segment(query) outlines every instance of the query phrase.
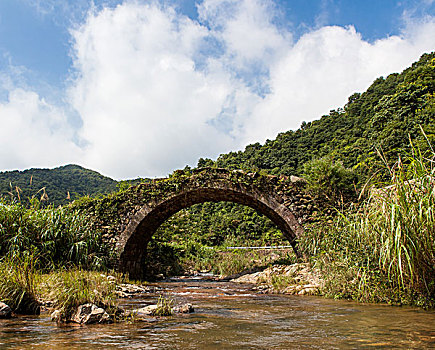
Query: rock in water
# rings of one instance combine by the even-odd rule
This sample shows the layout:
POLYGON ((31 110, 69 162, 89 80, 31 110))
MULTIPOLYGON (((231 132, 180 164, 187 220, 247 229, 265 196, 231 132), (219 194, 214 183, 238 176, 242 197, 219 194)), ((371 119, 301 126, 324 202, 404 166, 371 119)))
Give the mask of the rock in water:
POLYGON ((94 304, 88 303, 89 304, 80 305, 72 316, 70 321, 82 324, 105 323, 110 322, 110 317, 104 309, 100 308, 94 304))
POLYGON ((188 303, 173 308, 173 312, 176 313, 190 313, 194 312, 194 308, 193 308, 192 304, 188 303))
POLYGON ((0 319, 12 318, 11 317, 12 315, 12 311, 10 307, 6 304, 2 302, 0 302, 0 319))
POLYGON ((148 293, 153 291, 153 288, 149 287, 140 286, 132 284, 121 284, 117 286, 116 292, 119 298, 128 298, 132 297, 137 294, 144 293, 148 293))
POLYGON ((60 322, 61 320, 61 314, 60 310, 56 310, 58 309, 54 310, 51 314, 51 317, 50 315, 51 321, 53 321, 60 322))
POLYGON ((147 319, 147 317, 152 316, 153 316, 158 308, 158 305, 148 305, 148 306, 141 308, 133 310, 130 315, 134 317, 136 320, 147 319))

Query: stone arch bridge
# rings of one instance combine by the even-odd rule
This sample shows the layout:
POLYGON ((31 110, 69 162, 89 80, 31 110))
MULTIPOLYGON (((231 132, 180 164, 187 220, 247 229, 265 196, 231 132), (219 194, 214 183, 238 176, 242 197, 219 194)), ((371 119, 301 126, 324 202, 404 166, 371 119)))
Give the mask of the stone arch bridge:
POLYGON ((256 173, 214 168, 201 168, 190 172, 178 170, 169 178, 154 180, 140 184, 102 198, 83 201, 73 205, 87 212, 97 228, 103 231, 103 239, 114 249, 114 264, 120 271, 129 273, 131 278, 141 279, 145 262, 146 245, 160 225, 178 211, 199 203, 211 201, 227 201, 241 204, 251 207, 271 219, 287 238, 297 254, 296 240, 304 233, 303 224, 313 219, 313 213, 317 212, 314 200, 306 193, 304 180, 296 177, 266 176, 256 173))

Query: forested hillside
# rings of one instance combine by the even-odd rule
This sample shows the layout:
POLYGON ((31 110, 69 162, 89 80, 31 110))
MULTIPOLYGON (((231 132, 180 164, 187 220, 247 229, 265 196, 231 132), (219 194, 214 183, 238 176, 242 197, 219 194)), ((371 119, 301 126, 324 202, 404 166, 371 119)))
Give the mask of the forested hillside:
MULTIPOLYGON (((357 167, 359 172, 366 174, 371 172, 378 161, 375 148, 381 150, 391 159, 397 159, 397 155, 409 150, 409 137, 416 142, 424 138, 419 126, 421 125, 429 138, 433 140, 435 136, 435 53, 422 55, 420 60, 400 74, 392 74, 385 78, 379 77, 364 93, 355 93, 348 98, 348 103, 343 107, 332 111, 318 120, 307 123, 303 122, 299 130, 280 133, 275 140, 269 140, 263 145, 257 143, 249 145, 242 151, 223 154, 214 162, 208 159, 200 159, 197 166, 212 165, 229 168, 240 168, 252 170, 263 170, 271 174, 302 175, 304 171, 304 164, 314 158, 330 155, 336 160, 342 161, 346 167, 357 167)), ((289 110, 289 117, 293 114, 289 110)))
POLYGON ((117 187, 117 182, 96 172, 77 165, 68 165, 52 169, 30 169, 22 171, 16 171, 0 172, 0 195, 4 197, 12 197, 25 203, 32 197, 36 198, 44 203, 58 205, 67 203, 72 200, 80 197, 86 195, 94 196, 98 194, 105 194, 115 191, 117 187))

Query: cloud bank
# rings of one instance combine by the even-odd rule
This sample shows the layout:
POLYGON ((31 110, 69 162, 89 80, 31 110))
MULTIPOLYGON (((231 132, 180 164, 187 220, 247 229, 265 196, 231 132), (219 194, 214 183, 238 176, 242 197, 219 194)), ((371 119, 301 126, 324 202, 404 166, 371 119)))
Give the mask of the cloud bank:
POLYGON ((298 127, 302 122, 317 119, 331 109, 343 106, 352 93, 365 90, 376 77, 400 71, 424 54, 435 49, 435 20, 432 16, 421 19, 406 18, 401 36, 388 37, 369 43, 352 27, 326 26, 311 30, 296 40, 288 29, 276 24, 279 11, 271 0, 206 0, 198 6, 198 20, 193 20, 181 14, 170 6, 156 2, 126 2, 115 7, 99 9, 89 13, 85 22, 71 31, 73 50, 74 73, 66 91, 64 105, 74 108, 81 120, 80 124, 72 123, 66 108, 49 104, 35 92, 30 90, 10 89, 8 100, 0 105, 0 114, 3 121, 0 156, 2 169, 35 166, 52 166, 70 162, 76 162, 116 178, 164 175, 187 164, 194 165, 199 157, 215 157, 220 153, 243 148, 246 144, 276 137, 277 133, 298 127))

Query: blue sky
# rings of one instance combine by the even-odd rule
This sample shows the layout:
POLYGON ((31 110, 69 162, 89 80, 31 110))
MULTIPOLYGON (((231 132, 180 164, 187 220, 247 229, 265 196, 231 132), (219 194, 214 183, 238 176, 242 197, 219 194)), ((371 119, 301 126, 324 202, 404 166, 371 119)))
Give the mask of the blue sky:
POLYGON ((2 0, 0 4, 0 118, 9 135, 1 141, 0 170, 56 166, 69 163, 78 163, 117 178, 163 175, 186 164, 194 165, 199 157, 215 157, 220 153, 243 148, 246 144, 275 137, 278 132, 297 128, 303 120, 312 120, 343 104, 351 93, 364 90, 376 77, 404 69, 424 52, 433 51, 435 46, 435 0, 408 1, 294 0, 285 1, 257 0, 106 1, 2 0))
MULTIPOLYGON (((56 86, 62 86, 70 71, 72 62, 70 54, 71 49, 69 29, 84 20, 87 12, 92 5, 91 2, 77 1, 69 2, 70 6, 55 5, 53 1, 47 1, 34 2, 30 0, 1 0, 0 5, 0 51, 3 57, 0 62, 2 69, 10 62, 15 65, 27 67, 35 76, 29 78, 33 84, 40 79, 56 86)), ((277 1, 276 5, 281 13, 277 21, 280 25, 290 27, 298 37, 312 28, 327 25, 353 25, 363 38, 369 41, 373 41, 390 35, 398 35, 404 24, 401 16, 406 11, 420 15, 433 15, 435 11, 435 2, 415 1, 370 0, 358 1, 347 0, 343 1, 326 0, 322 1, 300 0, 289 0, 287 1, 277 1)), ((168 1, 178 8, 180 12, 194 19, 198 17, 195 0, 168 1)), ((123 1, 95 1, 94 5, 98 8, 105 6, 114 7, 123 1)))

